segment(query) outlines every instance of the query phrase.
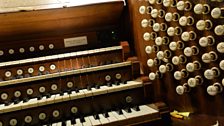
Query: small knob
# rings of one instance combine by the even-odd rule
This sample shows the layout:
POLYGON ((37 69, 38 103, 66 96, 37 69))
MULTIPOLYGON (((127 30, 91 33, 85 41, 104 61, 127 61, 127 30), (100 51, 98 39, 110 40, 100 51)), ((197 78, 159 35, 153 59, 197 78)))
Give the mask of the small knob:
POLYGON ((173 1, 171 0, 163 0, 163 6, 166 7, 170 7, 173 1))
POLYGON ((224 42, 221 42, 217 44, 217 51, 220 53, 224 53, 224 42))
POLYGON ((187 84, 186 82, 185 84, 177 86, 176 89, 177 94, 182 95, 186 92, 189 92, 190 90, 190 88, 187 84))
POLYGON ((149 41, 151 38, 151 34, 147 32, 143 34, 143 38, 145 41, 149 41))
POLYGON ((150 46, 146 46, 145 51, 147 54, 151 54, 153 52, 153 48, 150 46))
POLYGON ((177 80, 182 80, 180 79, 185 78, 189 76, 189 73, 184 69, 180 70, 182 71, 175 71, 174 74, 174 78, 177 80))
POLYGON ((149 79, 151 80, 155 80, 156 78, 156 74, 152 72, 149 74, 149 79))
POLYGON ((181 80, 182 79, 182 75, 181 71, 175 71, 174 74, 174 78, 177 80, 181 80))
POLYGON ((202 56, 202 61, 205 63, 210 63, 211 61, 211 55, 208 53, 204 53, 202 56))
POLYGON ((214 45, 215 41, 215 38, 212 36, 208 36, 206 37, 202 37, 199 39, 199 43, 201 47, 205 47, 209 46, 214 45))
POLYGON ((197 38, 197 34, 193 31, 189 31, 191 32, 183 32, 181 36, 181 39, 184 41, 195 40, 197 38))
POLYGON ((149 22, 148 21, 147 19, 143 19, 141 22, 141 26, 144 28, 146 28, 147 27, 149 22))
POLYGON ((159 16, 159 12, 158 9, 152 9, 151 14, 152 19, 153 18, 157 18, 159 16))
POLYGON ((216 19, 220 18, 224 18, 223 17, 224 12, 223 14, 224 8, 220 8, 216 7, 217 8, 212 9, 211 14, 212 17, 216 19))
POLYGON ((163 23, 159 24, 160 23, 156 23, 153 25, 153 29, 155 32, 164 31, 167 29, 167 24, 163 23))
POLYGON ((165 65, 160 65, 159 68, 159 72, 164 73, 168 72, 167 71, 167 69, 165 65))
POLYGON ((148 0, 151 5, 152 3, 152 5, 156 3, 156 0, 148 0))
POLYGON ((177 10, 181 11, 185 10, 186 11, 190 11, 192 9, 192 5, 189 1, 183 2, 185 1, 178 1, 176 7, 177 5, 177 10))
POLYGON ((189 57, 193 55, 193 51, 191 47, 186 47, 184 50, 184 56, 185 54, 188 58, 189 57))
POLYGON ((180 17, 180 14, 176 12, 173 13, 169 12, 165 14, 165 20, 168 22, 174 21, 178 21, 180 17))
POLYGON ((207 4, 196 4, 194 7, 194 13, 197 14, 208 14, 210 11, 210 6, 207 4))
POLYGON ((157 54, 157 58, 161 60, 162 59, 164 58, 164 52, 163 51, 159 51, 157 54))
POLYGON ((157 46, 161 46, 163 43, 163 38, 161 37, 156 37, 155 42, 155 43, 157 46))
POLYGON ((146 12, 146 7, 144 6, 140 6, 139 9, 139 13, 141 14, 145 14, 146 12))
POLYGON ((217 25, 214 30, 215 34, 219 36, 223 35, 224 33, 224 26, 222 25, 217 25))
POLYGON ((175 65, 179 65, 180 64, 180 60, 178 56, 174 56, 172 59, 172 63, 175 65))
POLYGON ((173 51, 176 51, 177 49, 177 43, 175 42, 171 42, 169 45, 169 49, 173 51))
POLYGON ((182 16, 179 20, 179 24, 182 26, 193 25, 194 23, 194 18, 191 16, 185 17, 187 16, 182 16))
POLYGON ((194 72, 195 68, 195 67, 194 63, 188 63, 186 66, 186 70, 190 72, 194 72))
POLYGON ((193 55, 197 55, 199 52, 199 48, 195 46, 191 46, 193 47, 186 47, 184 50, 184 54, 188 57, 189 57, 193 55))
POLYGON ((213 24, 211 20, 199 20, 196 24, 196 28, 201 31, 204 30, 210 30, 212 28, 213 24))
POLYGON ((219 66, 223 71, 224 69, 224 60, 221 60, 219 64, 219 66))
POLYGON ((149 67, 153 67, 154 65, 154 60, 153 59, 149 59, 147 60, 147 64, 149 67))
POLYGON ((207 69, 206 71, 205 69, 204 75, 206 79, 212 80, 214 77, 214 73, 211 69, 207 69))
POLYGON ((192 88, 197 86, 198 85, 202 84, 203 82, 203 78, 202 77, 198 75, 199 76, 197 76, 193 78, 189 78, 187 84, 190 86, 188 87, 192 87, 192 88))
POLYGON ((221 84, 217 82, 218 83, 214 83, 214 84, 207 87, 207 93, 212 96, 218 95, 217 94, 222 92, 223 88, 221 84))
POLYGON ((174 27, 176 28, 172 27, 169 27, 167 30, 168 37, 169 36, 180 35, 182 33, 182 29, 179 27, 174 27))

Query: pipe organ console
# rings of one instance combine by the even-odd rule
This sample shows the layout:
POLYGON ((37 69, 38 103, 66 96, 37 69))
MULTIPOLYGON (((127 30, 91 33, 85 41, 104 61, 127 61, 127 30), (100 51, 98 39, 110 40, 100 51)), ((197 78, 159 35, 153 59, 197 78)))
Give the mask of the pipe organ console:
POLYGON ((223 94, 224 79, 223 75, 224 65, 223 55, 224 47, 223 37, 224 33, 224 23, 222 19, 224 15, 224 5, 222 0, 93 0, 22 0, 18 1, 6 0, 0 0, 0 122, 0 126, 96 126, 100 125, 111 126, 137 125, 162 126, 210 126, 218 122, 218 125, 224 125, 224 105, 223 94), (169 112, 175 110, 192 112, 188 119, 178 120, 170 117, 169 112))

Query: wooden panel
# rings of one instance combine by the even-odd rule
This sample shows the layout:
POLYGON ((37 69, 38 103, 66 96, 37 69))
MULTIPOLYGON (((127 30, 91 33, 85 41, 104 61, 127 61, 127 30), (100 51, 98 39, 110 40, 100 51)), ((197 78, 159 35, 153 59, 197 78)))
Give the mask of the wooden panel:
POLYGON ((124 4, 123 2, 119 1, 117 2, 107 3, 91 5, 81 6, 68 8, 56 9, 45 10, 25 12, 10 13, 0 14, 0 27, 1 31, 0 36, 2 42, 12 39, 19 38, 23 38, 38 35, 36 36, 44 35, 44 36, 48 35, 55 36, 63 34, 74 33, 93 30, 96 29, 100 29, 116 24, 116 23, 120 17, 124 4))

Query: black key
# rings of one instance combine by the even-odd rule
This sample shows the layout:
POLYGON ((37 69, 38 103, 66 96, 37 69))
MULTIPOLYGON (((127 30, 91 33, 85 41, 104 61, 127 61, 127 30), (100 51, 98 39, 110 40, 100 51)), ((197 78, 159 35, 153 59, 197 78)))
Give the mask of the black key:
POLYGON ((91 90, 92 86, 90 85, 88 85, 87 88, 87 90, 91 90))
POLYGON ((71 94, 72 91, 70 89, 66 92, 69 94, 71 94))
POLYGON ((43 98, 42 95, 38 95, 37 98, 39 100, 41 100, 43 98))
POLYGON ((107 85, 109 87, 113 86, 112 85, 112 83, 111 82, 107 82, 106 86, 107 85))
POLYGON ((119 111, 115 111, 120 115, 124 114, 123 113, 121 109, 117 110, 119 111))
POLYGON ((131 113, 131 111, 132 113, 131 108, 126 108, 128 109, 124 109, 127 113, 131 113))
POLYGON ((48 71, 46 71, 45 74, 50 74, 50 72, 48 71))
POLYGON ((66 122, 64 121, 62 121, 62 126, 66 126, 66 122))
POLYGON ((115 85, 120 85, 120 81, 115 81, 115 85))
POLYGON ((140 111, 140 110, 139 106, 136 106, 132 108, 136 111, 140 111))
POLYGON ((60 95, 61 96, 65 95, 64 94, 61 90, 60 95))
POLYGON ((31 77, 31 74, 25 74, 24 78, 25 77, 26 78, 31 77))
POLYGON ((48 92, 46 95, 46 98, 50 98, 51 96, 48 92))
POLYGON ((96 90, 97 89, 100 89, 100 86, 99 85, 95 85, 96 90))
POLYGON ((11 102, 7 101, 3 104, 5 104, 5 106, 10 106, 8 105, 13 104, 11 102))
POLYGON ((24 98, 23 101, 24 103, 29 101, 29 98, 24 98))
POLYGON ((76 124, 75 118, 72 118, 71 120, 71 124, 74 124, 72 125, 76 124))
POLYGON ((80 120, 82 123, 86 121, 85 120, 84 117, 81 117, 80 120))
POLYGON ((21 101, 19 99, 15 99, 14 102, 14 104, 17 104, 21 101))
POLYGON ((38 72, 38 76, 44 75, 42 73, 42 72, 38 72))
POLYGON ((16 77, 18 79, 22 79, 23 77, 24 76, 20 75, 16 77))
POLYGON ((123 81, 124 84, 128 84, 127 83, 126 79, 125 81, 123 81))
POLYGON ((97 121, 99 119, 99 115, 97 114, 95 114, 94 117, 97 121))
POLYGON ((106 118, 110 117, 109 116, 108 112, 104 112, 106 113, 103 113, 103 116, 106 118))

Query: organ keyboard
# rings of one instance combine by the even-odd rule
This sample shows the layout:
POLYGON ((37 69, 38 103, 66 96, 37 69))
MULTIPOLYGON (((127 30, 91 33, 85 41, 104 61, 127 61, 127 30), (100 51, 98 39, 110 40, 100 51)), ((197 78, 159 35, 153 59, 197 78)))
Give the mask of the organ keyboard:
MULTIPOLYGON (((140 67, 141 65, 137 58, 132 55, 132 48, 129 44, 122 36, 124 34, 121 28, 120 22, 126 3, 122 0, 103 0, 91 1, 86 0, 77 2, 68 0, 52 1, 45 0, 37 1, 36 0, 28 1, 24 0, 23 3, 13 3, 10 1, 0 0, 0 29, 4 29, 0 34, 0 126, 77 126, 106 125, 104 126, 125 125, 162 125, 169 123, 168 108, 164 102, 155 102, 148 97, 154 92, 148 92, 154 88, 147 78, 141 75, 140 67)), ((166 50, 163 57, 170 58, 171 52, 166 50)), ((151 39, 156 39, 156 33, 145 36, 151 39)), ((167 71, 173 70, 172 65, 167 64, 167 71)), ((166 26, 161 23, 161 31, 166 30, 166 26)), ((163 11, 159 9, 159 17, 163 17, 163 11)), ((162 60, 159 56, 157 60, 162 60)), ((156 52, 157 47, 154 47, 156 52)))

